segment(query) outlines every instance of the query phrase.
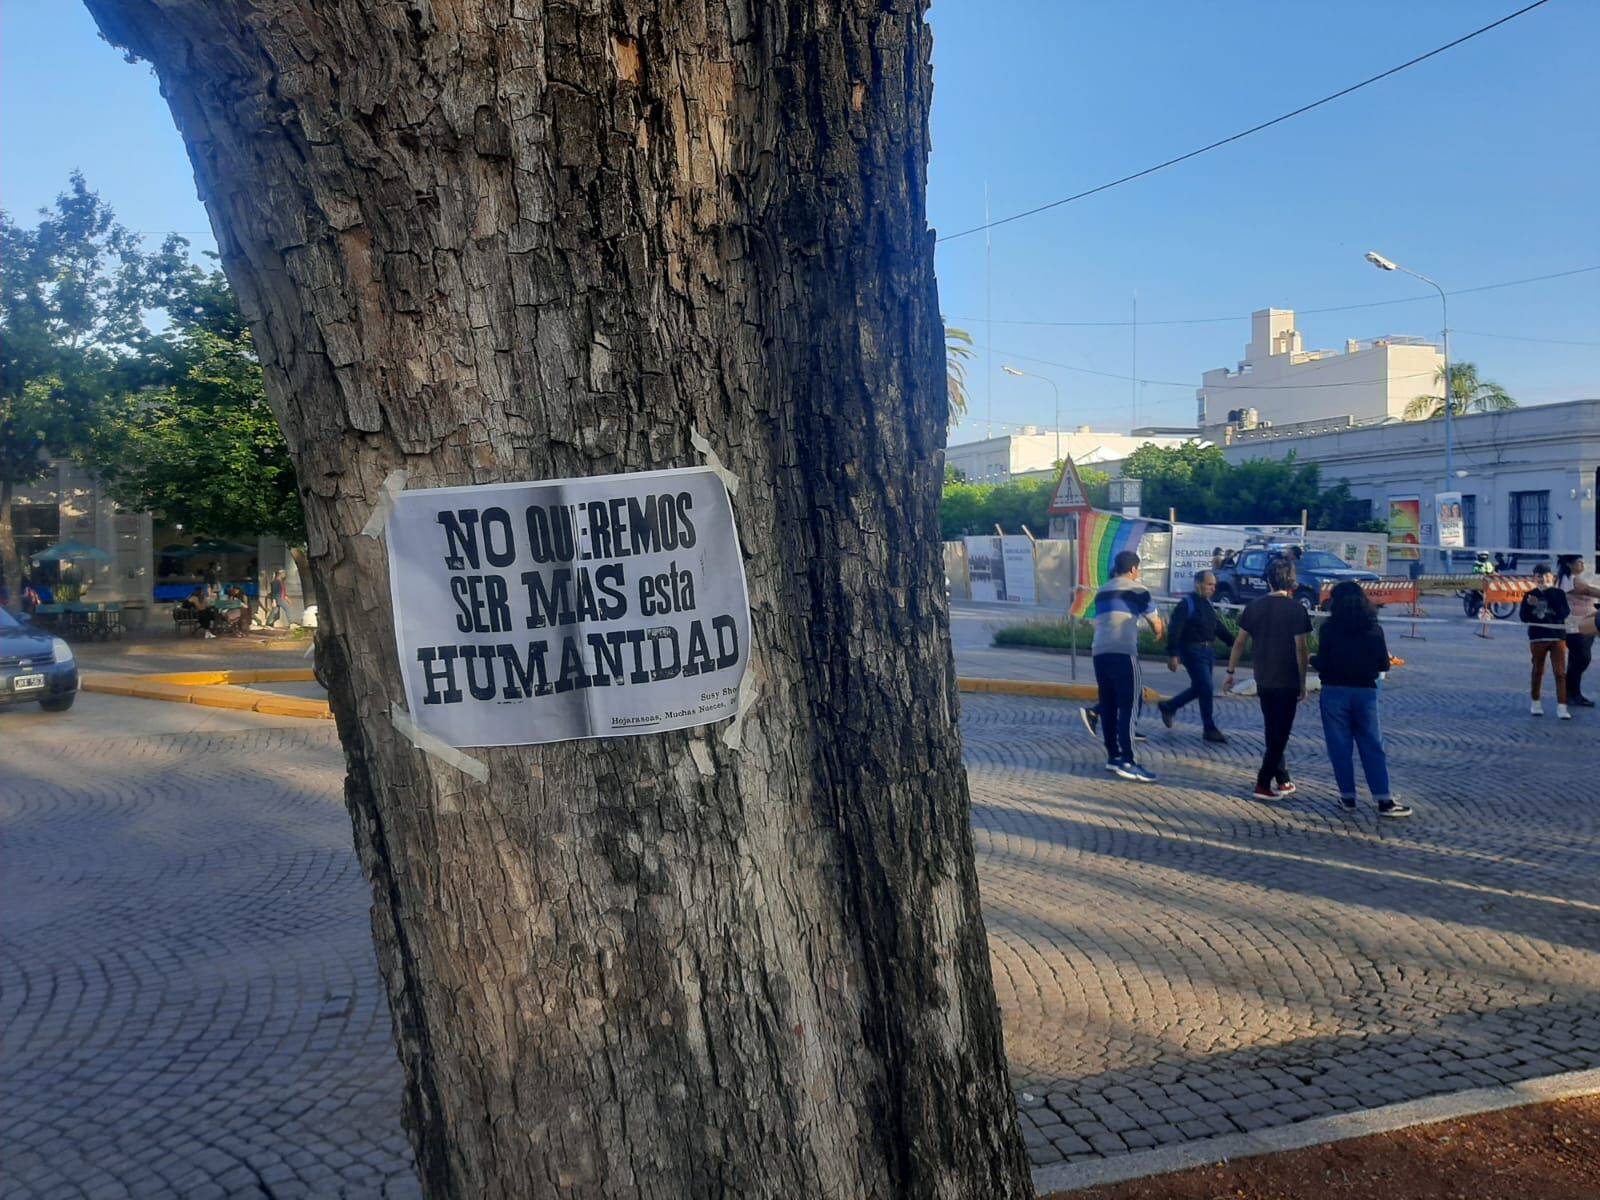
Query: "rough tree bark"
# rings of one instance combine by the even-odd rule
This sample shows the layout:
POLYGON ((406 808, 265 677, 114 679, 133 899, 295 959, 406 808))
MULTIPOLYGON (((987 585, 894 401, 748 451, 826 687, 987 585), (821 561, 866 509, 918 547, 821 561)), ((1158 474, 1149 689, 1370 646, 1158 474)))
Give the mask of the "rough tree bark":
POLYGON ((247 311, 303 488, 324 627, 319 643, 348 762, 347 804, 374 895, 374 933, 407 1080, 404 1114, 430 1196, 1008 1197, 1032 1194, 1016 1128, 978 901, 947 632, 937 518, 945 417, 942 339, 924 208, 930 41, 920 0, 86 0, 109 39, 154 63, 191 156, 228 273, 247 311), (407 467, 414 487, 562 477, 692 464, 691 428, 703 429, 744 483, 735 503, 747 560, 759 694, 737 753, 706 730, 483 752, 493 777, 482 787, 412 748, 384 715, 400 693, 382 543, 358 536, 388 470, 407 467), (699 738, 715 769, 702 777, 690 750, 699 738))

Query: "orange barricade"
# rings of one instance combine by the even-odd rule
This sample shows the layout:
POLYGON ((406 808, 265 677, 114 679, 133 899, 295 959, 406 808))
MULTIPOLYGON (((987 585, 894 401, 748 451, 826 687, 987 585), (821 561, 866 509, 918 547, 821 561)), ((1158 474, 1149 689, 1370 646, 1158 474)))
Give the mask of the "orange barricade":
POLYGON ((1520 605, 1523 596, 1537 586, 1534 578, 1530 576, 1495 575, 1485 576, 1485 604, 1503 604, 1520 605))
MULTIPOLYGON (((1412 615, 1421 615, 1417 610, 1420 593, 1418 583, 1409 579, 1386 579, 1375 581, 1361 581, 1360 585, 1374 605, 1380 607, 1397 604, 1408 605, 1413 609, 1412 615)), ((1334 585, 1330 583, 1324 583, 1320 601, 1325 605, 1334 585)))

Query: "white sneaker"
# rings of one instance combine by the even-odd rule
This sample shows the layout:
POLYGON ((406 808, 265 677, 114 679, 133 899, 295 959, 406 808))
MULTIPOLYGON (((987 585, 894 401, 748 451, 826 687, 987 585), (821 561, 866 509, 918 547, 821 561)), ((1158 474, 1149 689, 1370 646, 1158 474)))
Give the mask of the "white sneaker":
POLYGON ((1540 717, 1545 716, 1541 701, 1532 701, 1530 710, 1531 716, 1540 717))
POLYGON ((1567 705, 1563 704, 1557 704, 1557 717, 1561 720, 1568 720, 1572 719, 1567 705))
POLYGON ((204 631, 204 638, 209 639, 215 639, 216 635, 209 631, 204 631))

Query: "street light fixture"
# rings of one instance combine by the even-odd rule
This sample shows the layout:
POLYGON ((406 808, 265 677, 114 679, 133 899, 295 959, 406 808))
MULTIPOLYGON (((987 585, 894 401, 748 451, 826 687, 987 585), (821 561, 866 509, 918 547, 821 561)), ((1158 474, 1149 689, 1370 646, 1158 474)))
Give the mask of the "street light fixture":
POLYGON ((1448 491, 1455 476, 1453 465, 1453 403, 1450 368, 1448 314, 1446 294, 1441 286, 1431 278, 1397 263, 1374 251, 1368 251, 1364 258, 1380 270, 1405 273, 1433 287, 1440 294, 1443 324, 1442 337, 1443 345, 1444 371, 1445 471, 1445 486, 1448 491))
POLYGON ((1061 462, 1060 397, 1059 389, 1055 381, 1047 377, 1023 371, 1008 365, 1002 365, 1002 371, 1011 376, 1021 378, 1032 378, 1048 383, 1051 387, 1054 395, 1055 411, 1054 421, 1055 437, 1055 462, 1061 462))

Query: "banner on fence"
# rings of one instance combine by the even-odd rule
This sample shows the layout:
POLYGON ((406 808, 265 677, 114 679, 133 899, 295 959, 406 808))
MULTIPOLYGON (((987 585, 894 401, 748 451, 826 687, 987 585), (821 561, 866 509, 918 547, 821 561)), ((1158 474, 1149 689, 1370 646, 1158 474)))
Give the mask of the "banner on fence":
POLYGON ((578 479, 404 491, 398 495, 386 528, 395 629, 407 706, 414 725, 455 747, 516 745, 605 736, 632 735, 704 725, 736 714, 738 689, 750 658, 750 620, 743 564, 727 489, 710 467, 578 479))
POLYGON ((967 552, 970 598, 975 601, 1034 604, 1036 595, 1033 560, 1033 541, 1024 535, 989 536, 969 536, 964 539, 967 552))

